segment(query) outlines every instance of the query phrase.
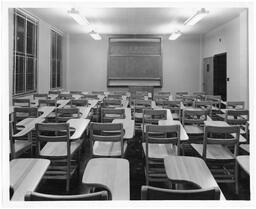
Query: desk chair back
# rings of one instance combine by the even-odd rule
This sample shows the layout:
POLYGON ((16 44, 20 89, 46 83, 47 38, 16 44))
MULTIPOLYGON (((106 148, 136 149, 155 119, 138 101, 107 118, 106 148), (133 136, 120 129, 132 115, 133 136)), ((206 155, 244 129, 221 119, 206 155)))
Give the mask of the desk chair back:
POLYGON ((220 190, 217 188, 202 189, 188 190, 176 190, 160 188, 149 186, 145 186, 143 185, 141 189, 141 199, 144 200, 219 200, 220 198, 220 190))
POLYGON ((167 178, 163 162, 163 158, 169 155, 179 155, 180 145, 180 126, 178 125, 167 126, 151 125, 146 125, 145 144, 143 142, 144 153, 145 151, 146 167, 146 185, 153 181, 167 181, 167 178))
POLYGON ((80 118, 80 113, 78 108, 73 108, 73 107, 71 108, 57 108, 56 111, 56 122, 65 122, 70 119, 76 118, 80 118))
MULTIPOLYGON (((93 157, 111 157, 113 155, 110 153, 109 152, 107 156, 103 152, 102 155, 98 153, 94 153, 94 147, 97 142, 111 142, 116 143, 116 142, 120 144, 119 155, 113 156, 116 157, 123 157, 124 155, 124 143, 123 139, 124 133, 123 124, 113 123, 98 123, 92 122, 90 128, 90 138, 92 154, 93 157)), ((100 145, 98 143, 98 146, 104 146, 104 143, 100 145)))
POLYGON ((115 119, 124 119, 125 117, 125 109, 121 109, 107 108, 101 108, 101 122, 104 123, 110 123, 115 119))
POLYGON ((75 195, 58 195, 44 194, 36 192, 28 192, 25 197, 25 201, 94 201, 105 200, 109 200, 107 191, 99 191, 99 192, 83 194, 75 195))
POLYGON ((30 99, 26 99, 16 98, 17 99, 13 99, 13 106, 22 107, 30 107, 30 99))

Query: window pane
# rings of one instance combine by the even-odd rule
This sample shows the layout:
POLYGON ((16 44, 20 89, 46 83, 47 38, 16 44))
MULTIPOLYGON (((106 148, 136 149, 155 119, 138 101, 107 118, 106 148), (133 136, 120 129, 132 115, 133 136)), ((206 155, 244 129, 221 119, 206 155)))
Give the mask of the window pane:
POLYGON ((31 54, 35 54, 34 45, 35 47, 35 25, 32 23, 28 21, 27 22, 27 53, 33 55, 31 54))
POLYGON ((27 60, 27 67, 26 71, 27 69, 26 73, 29 74, 33 74, 34 72, 34 58, 32 57, 28 57, 27 60))
POLYGON ((30 91, 34 90, 34 74, 26 74, 26 91, 30 91))
POLYGON ((59 60, 57 63, 57 77, 56 75, 57 79, 57 87, 61 87, 61 63, 59 60))
POLYGON ((16 31, 16 49, 18 52, 25 53, 25 46, 24 48, 25 44, 25 22, 24 18, 21 17, 17 15, 16 18, 17 16, 16 31))
POLYGON ((54 88, 56 87, 56 61, 54 60, 52 60, 52 74, 51 87, 54 88))
POLYGON ((18 56, 16 58, 16 65, 15 84, 16 84, 15 93, 20 93, 24 92, 25 88, 25 82, 24 71, 25 61, 24 57, 18 56))
POLYGON ((57 59, 61 59, 61 54, 62 50, 61 52, 62 45, 61 44, 62 42, 61 37, 59 34, 57 37, 57 59))
POLYGON ((56 59, 57 55, 56 57, 56 33, 54 32, 52 32, 52 40, 51 44, 52 52, 51 51, 52 55, 52 59, 56 59))

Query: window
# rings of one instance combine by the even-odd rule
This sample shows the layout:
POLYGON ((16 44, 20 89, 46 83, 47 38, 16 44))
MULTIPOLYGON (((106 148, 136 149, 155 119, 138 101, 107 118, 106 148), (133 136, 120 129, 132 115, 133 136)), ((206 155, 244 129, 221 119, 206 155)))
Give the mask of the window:
POLYGON ((14 67, 13 72, 14 70, 13 77, 13 94, 16 95, 34 92, 37 90, 37 30, 38 24, 37 26, 37 21, 19 10, 15 10, 14 15, 14 67))
POLYGON ((62 85, 61 75, 62 73, 62 36, 56 32, 52 30, 51 35, 51 88, 60 88, 62 85))

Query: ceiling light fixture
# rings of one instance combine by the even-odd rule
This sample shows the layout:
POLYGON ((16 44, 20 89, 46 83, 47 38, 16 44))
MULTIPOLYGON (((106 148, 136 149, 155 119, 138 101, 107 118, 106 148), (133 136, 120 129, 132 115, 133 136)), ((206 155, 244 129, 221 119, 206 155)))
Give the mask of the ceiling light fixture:
POLYGON ((183 34, 179 31, 178 31, 171 33, 171 35, 169 36, 169 40, 175 40, 181 36, 183 34))
POLYGON ((95 40, 101 40, 102 38, 99 34, 94 31, 92 31, 88 34, 95 40))
POLYGON ((90 24, 87 19, 83 16, 80 15, 79 11, 74 8, 72 8, 72 9, 68 11, 68 13, 78 24, 83 25, 88 25, 90 24))
POLYGON ((194 25, 202 19, 207 15, 208 15, 209 11, 206 11, 205 8, 202 8, 202 9, 196 12, 197 13, 193 15, 184 22, 184 25, 192 25, 190 26, 194 25))

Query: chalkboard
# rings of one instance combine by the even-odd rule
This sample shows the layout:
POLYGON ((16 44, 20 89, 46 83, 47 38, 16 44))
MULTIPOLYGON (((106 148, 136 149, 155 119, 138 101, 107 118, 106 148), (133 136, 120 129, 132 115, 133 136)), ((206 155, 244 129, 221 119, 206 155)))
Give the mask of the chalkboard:
MULTIPOLYGON (((162 65, 161 42, 161 38, 156 38, 123 38, 110 38, 109 41, 108 69, 108 86, 111 86, 111 80, 131 80, 131 79, 144 81, 153 79, 157 80, 160 87, 162 84, 162 65)), ((127 86, 127 82, 123 82, 126 83, 127 86)))

